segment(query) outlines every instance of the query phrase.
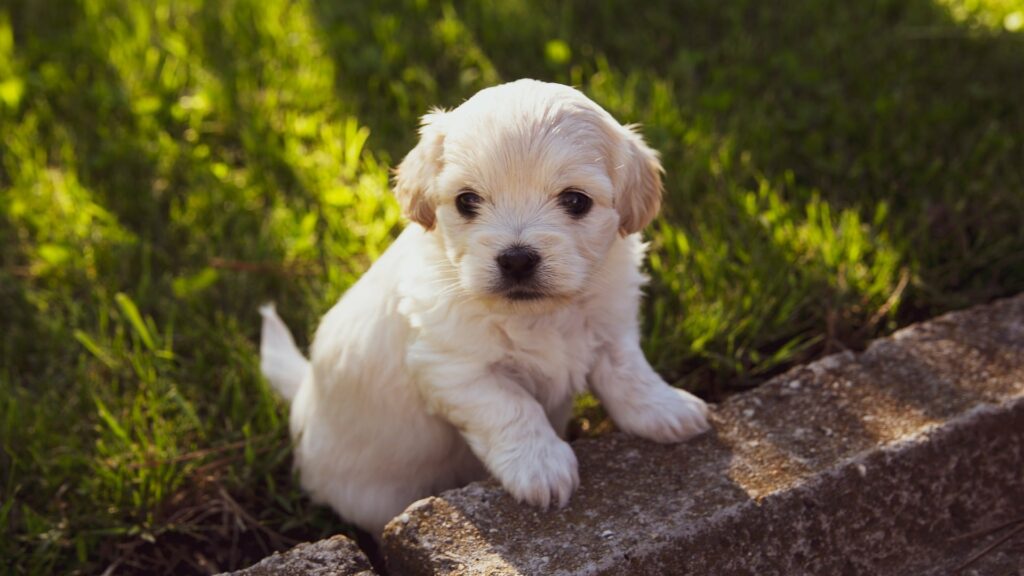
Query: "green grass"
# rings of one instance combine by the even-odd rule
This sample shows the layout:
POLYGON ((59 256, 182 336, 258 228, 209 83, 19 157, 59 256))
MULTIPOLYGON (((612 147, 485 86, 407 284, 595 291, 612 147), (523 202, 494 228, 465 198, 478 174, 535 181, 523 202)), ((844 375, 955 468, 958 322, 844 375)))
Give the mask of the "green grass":
MULTIPOLYGON (((417 116, 432 105, 453 106, 484 86, 524 76, 576 84, 623 121, 640 122, 650 143, 663 152, 668 190, 665 211, 650 230, 652 287, 644 310, 646 351, 666 379, 713 398, 753 385, 785 368, 828 352, 855 347, 910 321, 1024 290, 1024 2, 1016 0, 727 1, 572 2, 256 1, 2 0, 0 8, 0 557, 11 574, 98 573, 116 564, 115 573, 198 572, 239 567, 292 542, 348 529, 328 511, 308 504, 291 477, 285 410, 257 374, 257 305, 271 299, 304 342, 322 314, 385 248, 402 225, 388 188, 388 170, 414 143, 417 116)), ((583 403, 582 428, 594 427, 591 404, 583 403)))

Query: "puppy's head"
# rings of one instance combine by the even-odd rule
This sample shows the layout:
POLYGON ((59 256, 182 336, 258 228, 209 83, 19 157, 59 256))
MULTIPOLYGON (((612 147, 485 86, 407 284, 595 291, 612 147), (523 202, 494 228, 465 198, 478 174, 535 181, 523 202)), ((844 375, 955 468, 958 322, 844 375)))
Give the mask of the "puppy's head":
POLYGON ((540 303, 562 301, 584 292, 592 272, 600 267, 617 236, 640 231, 657 214, 662 192, 659 157, 631 127, 623 126, 579 91, 565 86, 529 80, 522 80, 483 90, 451 112, 436 111, 423 117, 420 141, 397 168, 395 192, 406 216, 437 235, 463 289, 475 296, 500 301, 540 303))

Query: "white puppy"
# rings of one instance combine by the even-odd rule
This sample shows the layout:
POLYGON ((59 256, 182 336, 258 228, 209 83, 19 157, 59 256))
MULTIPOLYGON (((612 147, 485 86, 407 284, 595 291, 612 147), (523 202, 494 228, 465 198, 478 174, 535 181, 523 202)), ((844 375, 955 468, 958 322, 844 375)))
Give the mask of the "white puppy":
POLYGON ((517 499, 541 507, 565 505, 578 484, 577 461, 564 437, 574 395, 588 388, 598 396, 619 429, 658 442, 679 442, 708 429, 706 405, 698 398, 667 385, 647 363, 639 345, 638 306, 645 277, 640 270, 645 248, 638 233, 656 215, 662 191, 658 156, 632 128, 623 126, 576 89, 523 79, 481 91, 453 111, 436 111, 423 118, 420 141, 397 168, 395 194, 411 223, 388 250, 324 317, 311 347, 311 362, 306 362, 272 307, 263 308, 262 370, 277 390, 292 401, 290 425, 302 484, 315 500, 329 504, 342 516, 378 537, 386 522, 418 499, 492 475, 517 499))

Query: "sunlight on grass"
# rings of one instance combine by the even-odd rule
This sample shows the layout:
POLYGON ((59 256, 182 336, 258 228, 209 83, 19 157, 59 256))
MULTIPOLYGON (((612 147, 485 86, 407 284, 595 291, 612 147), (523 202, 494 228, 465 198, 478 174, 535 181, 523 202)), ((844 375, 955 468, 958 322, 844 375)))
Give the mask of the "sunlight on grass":
POLYGON ((2 209, 23 243, 29 274, 42 278, 66 279, 69 275, 82 274, 91 280, 97 280, 97 261, 108 251, 133 242, 133 235, 120 226, 115 217, 94 201, 92 194, 81 183, 76 176, 74 150, 63 136, 56 168, 52 167, 45 150, 39 146, 38 119, 28 115, 21 123, 11 126, 5 135, 6 154, 4 158, 5 169, 11 180, 10 187, 0 190, 0 202, 6 207, 2 209))
MULTIPOLYGON (((884 212, 873 223, 863 222, 856 210, 845 209, 833 215, 829 205, 816 196, 800 211, 787 203, 781 190, 762 179, 757 190, 730 189, 728 196, 704 202, 698 207, 703 217, 692 232, 661 220, 649 261, 656 294, 649 316, 653 323, 646 345, 650 358, 663 365, 678 364, 679 350, 688 350, 704 364, 736 374, 740 378, 762 375, 803 355, 808 347, 820 345, 824 336, 834 344, 851 336, 833 331, 867 324, 875 313, 892 315, 897 309, 883 309, 898 284, 900 255, 873 226, 884 226, 884 212), (806 324, 794 323, 795 318, 803 318, 806 324), (822 336, 820 325, 828 327, 822 336)), ((675 374, 685 385, 700 386, 700 382, 687 382, 686 374, 675 374)))
POLYGON ((0 215, 10 228, 5 262, 30 281, 21 284, 28 314, 46 315, 46 330, 32 322, 7 332, 7 366, 25 366, 26 358, 62 355, 73 359, 69 366, 33 373, 3 371, 0 381, 5 454, 15 455, 9 473, 19 480, 4 490, 11 503, 4 512, 19 528, 3 545, 9 558, 21 547, 32 552, 25 565, 44 571, 69 551, 86 564, 94 559, 99 544, 112 535, 154 543, 164 534, 209 528, 169 523, 164 507, 173 500, 200 498, 216 446, 243 443, 220 464, 217 485, 262 487, 261 501, 278 499, 278 512, 304 533, 331 525, 320 520, 294 524, 306 502, 290 485, 278 491, 273 475, 288 475, 284 412, 257 374, 250 335, 258 302, 277 296, 311 317, 323 312, 385 248, 397 230, 400 215, 387 187, 388 172, 364 146, 369 132, 340 110, 333 93, 333 64, 316 40, 308 7, 238 1, 214 11, 201 3, 164 2, 152 9, 128 2, 86 2, 72 32, 56 48, 65 50, 67 61, 52 60, 36 71, 13 55, 9 19, 0 19, 7 115, 26 102, 30 111, 4 118, 4 147, 0 215), (289 290, 276 278, 252 278, 217 262, 264 264, 268 259, 286 273, 304 272, 289 290), (61 121, 65 95, 82 73, 101 78, 83 94, 89 114, 61 121), (19 71, 32 74, 33 88, 22 98, 9 88, 19 71), (24 392, 29 381, 44 382, 50 372, 67 382, 43 388, 43 397, 24 392), (214 42, 222 42, 220 60, 203 54, 214 42), (69 492, 64 478, 80 478, 69 492))
POLYGON ((995 31, 1004 30, 1008 32, 1018 32, 1024 30, 1024 3, 1020 0, 936 0, 937 3, 947 9, 956 22, 976 26, 995 31))

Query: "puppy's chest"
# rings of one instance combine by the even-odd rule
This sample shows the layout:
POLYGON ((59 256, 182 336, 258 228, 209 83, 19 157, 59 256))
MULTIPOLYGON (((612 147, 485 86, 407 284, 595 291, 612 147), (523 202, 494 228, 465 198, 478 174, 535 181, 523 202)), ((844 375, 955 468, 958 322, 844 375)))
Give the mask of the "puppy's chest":
POLYGON ((501 355, 493 364, 494 368, 515 380, 545 404, 555 404, 563 402, 569 395, 581 392, 585 387, 587 374, 592 366, 596 340, 594 334, 589 330, 584 316, 580 314, 571 315, 567 314, 533 320, 525 319, 514 319, 494 326, 501 343, 501 355))

